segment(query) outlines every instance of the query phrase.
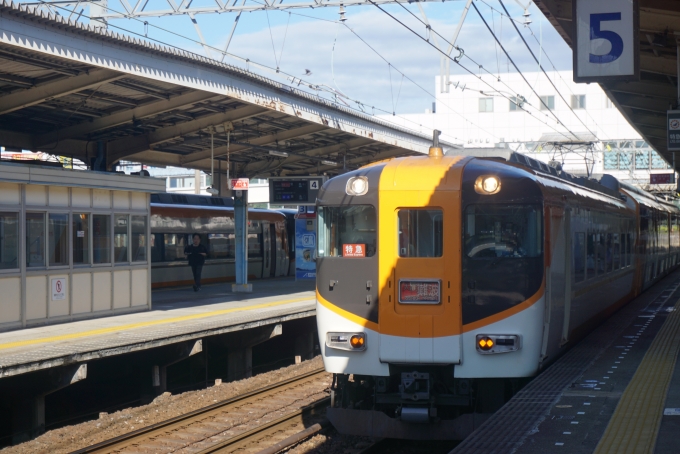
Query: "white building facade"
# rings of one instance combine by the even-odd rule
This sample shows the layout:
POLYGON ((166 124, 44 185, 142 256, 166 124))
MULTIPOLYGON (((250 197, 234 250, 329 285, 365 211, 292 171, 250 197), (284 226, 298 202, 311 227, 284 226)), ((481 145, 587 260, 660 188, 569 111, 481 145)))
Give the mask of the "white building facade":
POLYGON ((575 84, 570 71, 550 71, 547 78, 542 72, 516 73, 501 73, 499 78, 483 73, 481 78, 473 75, 451 76, 448 85, 437 75, 435 82, 437 100, 432 109, 420 114, 406 114, 399 117, 387 116, 383 119, 426 133, 434 129, 442 130, 442 138, 469 147, 506 147, 519 151, 544 162, 557 161, 568 171, 579 174, 611 174, 622 180, 644 187, 649 186, 651 173, 670 173, 670 167, 641 137, 612 103, 598 84, 575 84), (524 78, 531 84, 536 94, 530 89, 524 78))

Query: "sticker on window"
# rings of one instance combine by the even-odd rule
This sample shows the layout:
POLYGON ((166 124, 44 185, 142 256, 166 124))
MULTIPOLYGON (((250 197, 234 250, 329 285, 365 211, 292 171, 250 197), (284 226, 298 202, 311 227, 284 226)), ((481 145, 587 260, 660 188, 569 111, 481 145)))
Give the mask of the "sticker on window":
POLYGON ((343 244, 343 257, 358 258, 365 258, 365 244, 343 244))

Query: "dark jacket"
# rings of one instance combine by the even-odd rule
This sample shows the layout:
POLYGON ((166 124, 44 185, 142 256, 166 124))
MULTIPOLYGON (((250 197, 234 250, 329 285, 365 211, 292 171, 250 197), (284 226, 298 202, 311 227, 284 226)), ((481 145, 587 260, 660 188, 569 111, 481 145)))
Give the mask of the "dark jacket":
POLYGON ((191 265, 203 265, 205 261, 206 257, 200 254, 202 253, 207 254, 207 249, 202 243, 195 247, 192 243, 191 245, 186 246, 184 250, 185 254, 189 254, 188 259, 188 263, 191 265))

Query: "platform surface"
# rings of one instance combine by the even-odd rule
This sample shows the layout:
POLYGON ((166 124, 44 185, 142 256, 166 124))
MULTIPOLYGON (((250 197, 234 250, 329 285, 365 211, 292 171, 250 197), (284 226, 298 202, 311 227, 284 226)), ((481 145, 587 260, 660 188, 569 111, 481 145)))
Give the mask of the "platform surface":
POLYGON ((677 359, 680 353, 680 270, 676 270, 615 314, 531 382, 451 453, 495 454, 591 453, 602 454, 637 453, 680 454, 680 363, 677 359))
POLYGON ((298 282, 289 278, 253 281, 253 293, 231 293, 231 284, 205 285, 200 292, 195 293, 191 287, 153 290, 151 311, 74 322, 0 333, 0 378, 99 358, 132 352, 223 333, 300 318, 315 316, 315 282, 298 282))

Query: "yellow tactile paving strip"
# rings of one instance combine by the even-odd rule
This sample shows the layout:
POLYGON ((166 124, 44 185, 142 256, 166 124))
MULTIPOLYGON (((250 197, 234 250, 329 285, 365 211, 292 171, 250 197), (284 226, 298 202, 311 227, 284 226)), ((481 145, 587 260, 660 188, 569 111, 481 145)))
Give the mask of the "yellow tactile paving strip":
POLYGON ((596 448, 594 454, 653 454, 668 389, 680 348, 680 299, 674 308, 653 341, 629 384, 623 394, 602 438, 596 448))
POLYGON ((115 332, 119 332, 133 329, 151 327, 151 326, 167 324, 200 319, 233 313, 261 309, 270 308, 287 304, 312 300, 314 297, 304 297, 241 307, 226 309, 187 315, 160 319, 103 328, 67 334, 5 343, 0 343, 0 350, 14 348, 28 345, 43 344, 59 341, 77 339, 115 332))

